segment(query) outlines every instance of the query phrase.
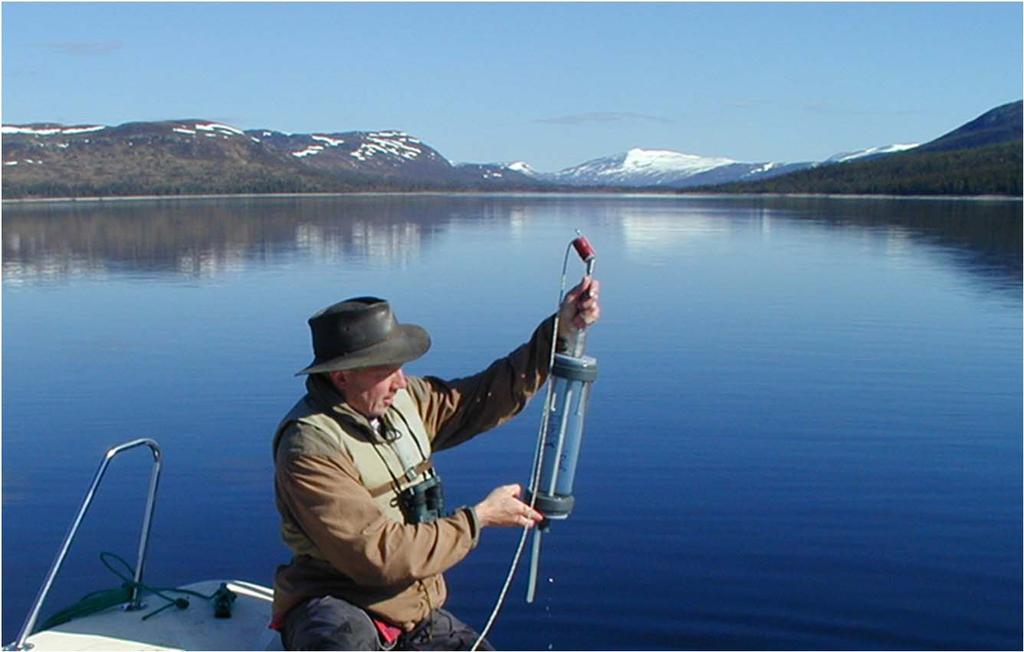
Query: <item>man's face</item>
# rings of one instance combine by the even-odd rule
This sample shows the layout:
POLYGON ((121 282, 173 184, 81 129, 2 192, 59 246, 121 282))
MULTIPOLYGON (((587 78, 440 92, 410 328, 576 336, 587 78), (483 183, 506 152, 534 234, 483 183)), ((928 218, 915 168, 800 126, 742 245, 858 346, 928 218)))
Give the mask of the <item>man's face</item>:
POLYGON ((385 413, 392 403, 396 393, 408 386, 400 365, 386 365, 352 370, 331 372, 330 377, 335 386, 344 396, 348 405, 368 418, 379 417, 385 413))

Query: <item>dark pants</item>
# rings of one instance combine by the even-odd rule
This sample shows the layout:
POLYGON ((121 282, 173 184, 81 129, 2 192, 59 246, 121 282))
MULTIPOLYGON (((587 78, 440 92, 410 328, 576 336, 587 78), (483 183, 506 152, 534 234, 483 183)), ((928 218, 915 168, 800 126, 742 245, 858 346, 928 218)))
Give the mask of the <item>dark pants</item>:
MULTIPOLYGON (((376 651, 391 649, 398 650, 470 650, 478 637, 477 633, 444 609, 436 609, 410 632, 401 634, 393 647, 384 645, 369 615, 363 610, 339 598, 326 596, 307 600, 294 608, 286 615, 281 631, 282 642, 286 650, 353 650, 376 651)), ((482 641, 478 650, 494 650, 486 641, 482 641)))

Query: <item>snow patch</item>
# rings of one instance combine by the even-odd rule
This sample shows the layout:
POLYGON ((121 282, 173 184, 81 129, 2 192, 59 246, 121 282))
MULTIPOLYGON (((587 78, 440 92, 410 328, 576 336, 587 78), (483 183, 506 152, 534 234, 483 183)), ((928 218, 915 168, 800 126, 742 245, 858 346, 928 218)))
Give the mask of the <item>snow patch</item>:
POLYGON ((385 132, 374 132, 366 135, 363 142, 358 149, 349 154, 360 161, 365 161, 377 154, 383 154, 400 157, 410 161, 416 158, 423 152, 418 147, 412 146, 421 142, 417 139, 409 137, 405 132, 389 131, 385 132))
POLYGON ((324 147, 319 145, 311 145, 305 149, 297 152, 293 152, 292 156, 299 158, 311 155, 315 155, 319 153, 324 150, 324 147))
POLYGON ((40 136, 61 135, 87 133, 101 130, 107 128, 103 126, 58 127, 48 128, 41 128, 21 127, 9 125, 5 125, 0 128, 0 133, 5 134, 28 134, 40 136))
POLYGON ((179 127, 175 127, 177 128, 173 128, 173 131, 179 133, 190 135, 195 135, 196 131, 195 130, 179 127))
POLYGON ((532 176, 536 174, 532 167, 528 163, 521 161, 517 161, 506 165, 509 170, 532 176))
POLYGON ((342 139, 334 139, 326 136, 316 135, 312 135, 311 138, 317 141, 323 142, 332 147, 340 145, 346 142, 342 139))
POLYGON ((773 162, 769 162, 754 168, 747 172, 744 176, 748 176, 752 175, 761 174, 780 166, 780 163, 773 162))
POLYGON ((194 128, 203 131, 226 131, 236 135, 244 135, 244 131, 231 126, 218 123, 209 123, 205 124, 196 124, 194 128))
POLYGON ((98 126, 82 127, 66 128, 61 131, 62 134, 71 134, 88 133, 97 131, 102 130, 107 127, 100 125, 98 126))

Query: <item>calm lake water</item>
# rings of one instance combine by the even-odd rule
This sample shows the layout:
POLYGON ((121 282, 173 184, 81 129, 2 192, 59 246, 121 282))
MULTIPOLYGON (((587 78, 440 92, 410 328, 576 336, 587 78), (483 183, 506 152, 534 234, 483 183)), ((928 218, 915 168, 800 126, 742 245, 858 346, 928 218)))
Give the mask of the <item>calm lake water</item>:
MULTIPOLYGON (((3 206, 2 372, 3 642, 13 640, 106 447, 145 435, 160 441, 166 458, 146 578, 163 586, 223 575, 270 584, 274 567, 287 560, 273 503, 270 440, 277 421, 303 390, 294 373, 311 359, 307 318, 319 308, 349 296, 374 293, 391 299, 400 320, 423 324, 433 334, 433 349, 407 371, 451 377, 475 372, 522 341, 554 307, 564 249, 579 227, 597 247, 604 317, 588 338, 588 352, 601 360, 576 484, 577 510, 546 536, 537 601, 525 605, 525 567, 520 570, 490 639, 502 649, 986 649, 1022 647, 1022 210, 1020 202, 604 196, 462 196, 424 195, 123 202, 3 206)), ((116 460, 47 611, 120 581, 101 566, 98 553, 111 550, 132 561, 149 462, 138 450, 116 460)), ((523 416, 438 458, 450 505, 476 503, 496 484, 527 481, 540 413, 535 400, 523 416)), ((490 529, 470 557, 450 573, 450 610, 480 628, 491 611, 518 540, 517 531, 490 529)))

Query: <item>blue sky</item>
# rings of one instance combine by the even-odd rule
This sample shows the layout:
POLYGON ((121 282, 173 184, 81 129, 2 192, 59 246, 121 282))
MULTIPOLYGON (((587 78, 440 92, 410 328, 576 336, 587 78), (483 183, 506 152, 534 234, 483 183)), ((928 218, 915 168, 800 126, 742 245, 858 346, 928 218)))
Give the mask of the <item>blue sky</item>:
POLYGON ((754 161, 820 160, 838 152, 892 143, 928 141, 996 106, 1022 97, 1022 5, 1018 3, 798 3, 794 4, 602 3, 413 3, 217 3, 2 3, 2 122, 50 122, 103 124, 192 117, 223 121, 242 128, 267 128, 295 132, 397 129, 411 133, 456 162, 526 161, 539 170, 550 171, 638 147, 754 161))

